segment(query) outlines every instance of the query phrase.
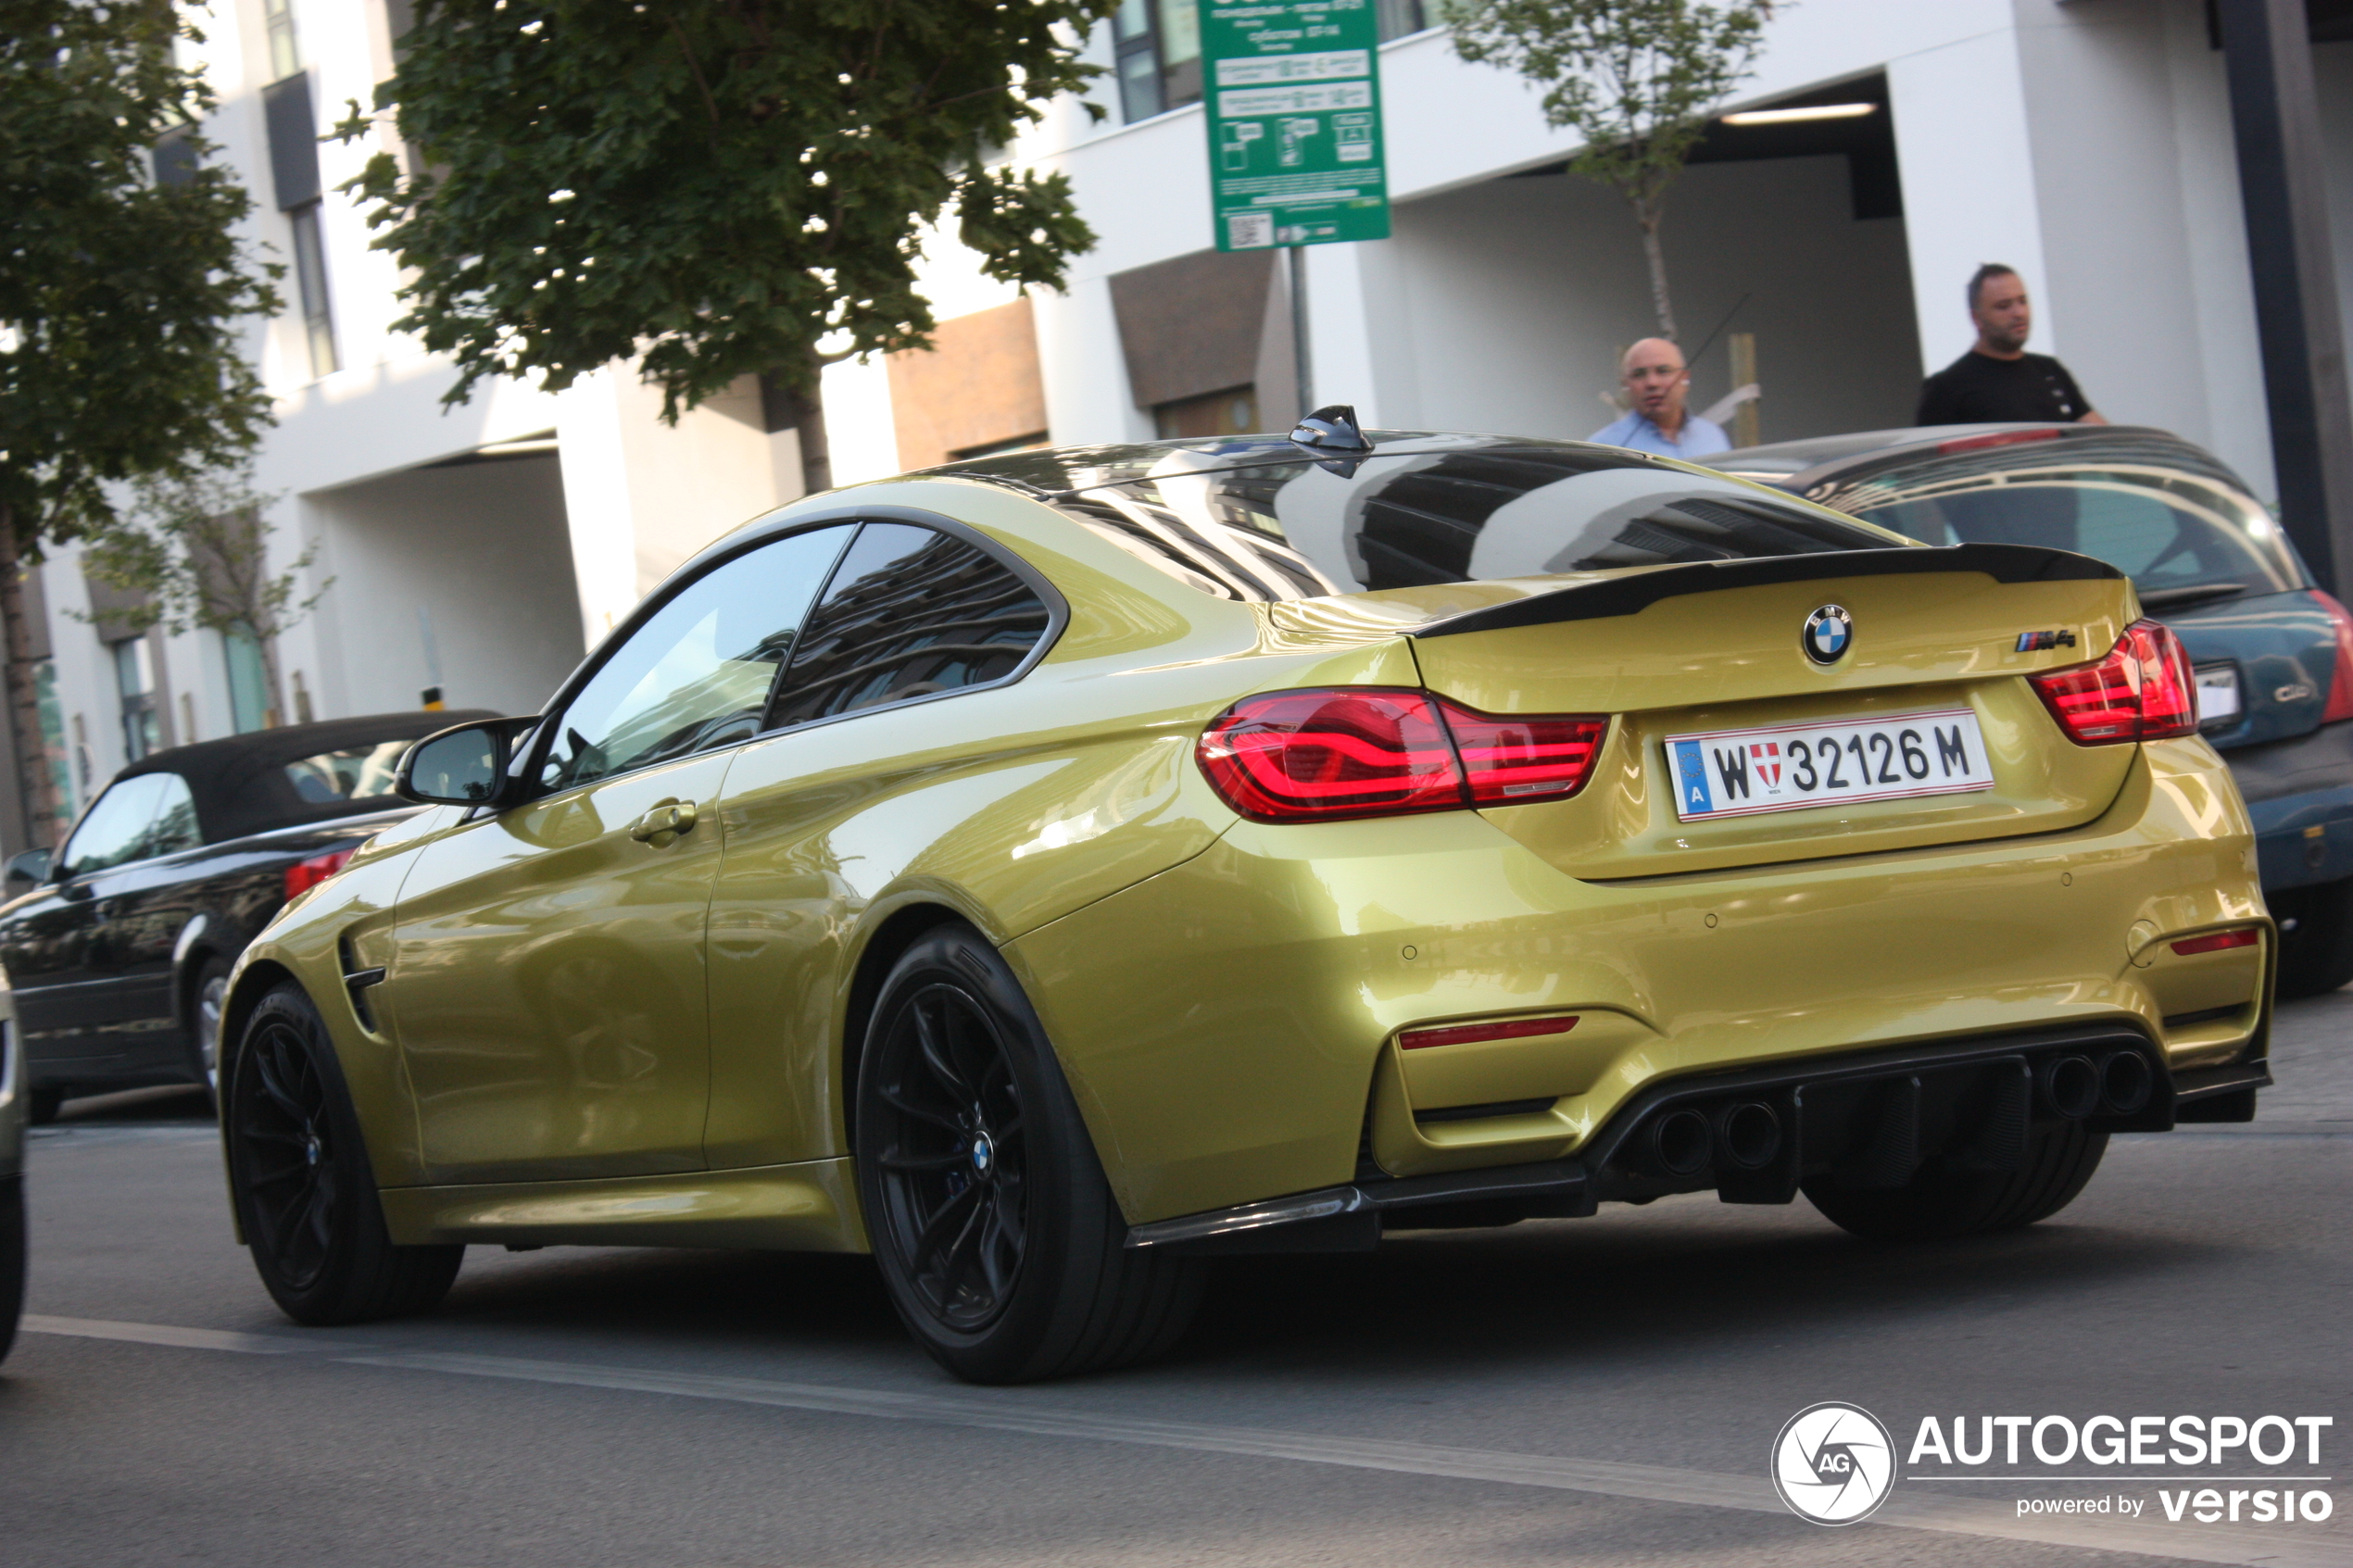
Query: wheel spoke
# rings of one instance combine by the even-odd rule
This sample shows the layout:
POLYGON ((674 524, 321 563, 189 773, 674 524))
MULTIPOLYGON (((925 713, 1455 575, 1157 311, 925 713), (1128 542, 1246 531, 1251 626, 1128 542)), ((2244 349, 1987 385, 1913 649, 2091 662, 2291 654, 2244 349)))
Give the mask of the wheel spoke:
POLYGON ((258 1084, 266 1098, 284 1114, 298 1123, 308 1121, 305 1107, 298 1104, 281 1078, 273 1057, 278 1054, 280 1042, 272 1039, 264 1048, 255 1053, 254 1061, 258 1084))
POLYGON ((937 1084, 958 1100, 968 1101, 974 1098, 971 1090, 950 1059, 941 1036, 945 1027, 935 1028, 921 997, 909 1009, 915 1025, 922 1059, 937 1084))
POLYGON ((910 1263, 910 1272, 920 1275, 931 1255, 947 1236, 947 1222, 962 1209, 969 1210, 980 1189, 976 1186, 968 1186, 950 1198, 924 1224, 916 1238, 910 1263))
POLYGON ((957 1134, 961 1135, 965 1130, 960 1123, 949 1114, 915 1105, 902 1098, 891 1090, 887 1088, 879 1091, 880 1097, 886 1104, 903 1114, 957 1134))
POLYGON ((878 1163, 885 1169, 903 1171, 931 1171, 948 1169, 967 1162, 971 1158, 968 1151, 958 1149, 934 1155, 911 1155, 895 1147, 878 1158, 878 1163))
POLYGON ((976 1205, 968 1214, 950 1247, 942 1268, 939 1293, 943 1306, 952 1306, 953 1298, 970 1267, 982 1250, 981 1241, 988 1211, 988 1205, 976 1205))

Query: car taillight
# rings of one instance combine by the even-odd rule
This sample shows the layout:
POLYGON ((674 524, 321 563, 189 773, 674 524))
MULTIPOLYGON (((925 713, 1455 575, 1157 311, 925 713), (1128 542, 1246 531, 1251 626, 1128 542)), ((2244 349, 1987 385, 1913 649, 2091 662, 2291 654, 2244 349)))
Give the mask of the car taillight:
POLYGON ((1242 816, 1264 822, 1334 820, 1557 798, 1575 793, 1587 777, 1607 721, 1587 716, 1489 716, 1411 689, 1345 687, 1270 694, 1239 701, 1206 727, 1196 751, 1200 766, 1219 795, 1242 816))
POLYGON ((2323 592, 2314 592, 2330 617, 2335 637, 2335 656, 2330 693, 2322 719, 2324 723, 2353 718, 2353 612, 2333 596, 2323 592))
POLYGON ((357 849, 356 846, 311 857, 284 869, 285 897, 289 900, 331 878, 344 868, 357 849))
POLYGON ((1941 443, 1937 448, 1939 455, 1949 455, 1970 451, 2060 439, 2060 431, 2046 428, 2035 430, 2002 432, 1969 437, 1957 438, 1941 443))
POLYGON ((1454 739, 1473 801, 1478 804, 1504 804, 1561 797, 1574 793, 1584 782, 1606 730, 1606 719, 1586 716, 1540 717, 1497 716, 1478 713, 1441 697, 1437 702, 1443 721, 1454 739))
POLYGON ((2195 676, 2185 649, 2167 626, 2143 620, 2128 627, 2116 646, 2097 663, 2031 676, 2031 683, 2072 741, 2084 746, 2171 738, 2196 733, 2195 676))

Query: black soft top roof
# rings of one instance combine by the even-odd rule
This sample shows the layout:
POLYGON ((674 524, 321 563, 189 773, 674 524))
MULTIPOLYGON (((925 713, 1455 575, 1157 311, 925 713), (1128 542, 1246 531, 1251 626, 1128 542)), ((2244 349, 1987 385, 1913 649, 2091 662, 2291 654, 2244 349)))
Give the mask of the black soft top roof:
POLYGON ((215 843, 269 830, 384 809, 391 800, 382 797, 320 802, 303 800, 284 770, 287 765, 320 754, 372 746, 388 741, 414 740, 453 725, 498 716, 483 710, 416 710, 342 719, 260 731, 165 749, 128 765, 115 776, 120 779, 157 772, 178 773, 189 785, 206 843, 215 843))

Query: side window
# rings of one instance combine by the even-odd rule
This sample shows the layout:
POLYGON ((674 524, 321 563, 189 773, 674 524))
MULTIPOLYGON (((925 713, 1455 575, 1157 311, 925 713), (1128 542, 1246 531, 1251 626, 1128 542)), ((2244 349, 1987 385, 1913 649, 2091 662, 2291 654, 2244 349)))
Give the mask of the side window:
POLYGON ((138 854, 132 859, 145 859, 171 854, 200 846, 202 842, 194 799, 185 780, 174 772, 147 775, 160 782, 157 811, 143 835, 138 854))
POLYGON ((792 656, 804 612, 856 528, 846 524, 789 536, 727 561, 681 590, 609 658, 564 710, 540 781, 556 789, 739 741, 759 731, 779 666, 792 656))
POLYGON ((999 680, 1015 670, 1051 625, 1048 608, 1029 584, 978 547, 928 528, 896 522, 866 524, 843 558, 809 621, 784 683, 775 722, 789 725, 999 680))
POLYGON ((144 848, 166 796, 168 784, 179 784, 183 796, 186 786, 172 774, 147 773, 122 780, 108 787, 80 822, 60 857, 61 875, 70 878, 101 871, 142 858, 151 852, 144 848))

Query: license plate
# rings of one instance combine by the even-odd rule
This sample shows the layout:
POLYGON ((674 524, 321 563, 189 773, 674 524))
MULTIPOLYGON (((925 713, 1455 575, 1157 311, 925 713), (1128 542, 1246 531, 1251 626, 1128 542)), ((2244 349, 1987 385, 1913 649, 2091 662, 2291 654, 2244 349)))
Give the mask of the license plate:
POLYGON ((1969 709, 1944 709, 1881 717, 1704 733, 1668 737, 1666 750, 1681 822, 1875 800, 1988 790, 1994 783, 1976 716, 1969 709))
POLYGON ((2243 707, 2236 668, 2233 664, 2198 668, 2195 673, 2197 717, 2201 726, 2237 717, 2243 707))

